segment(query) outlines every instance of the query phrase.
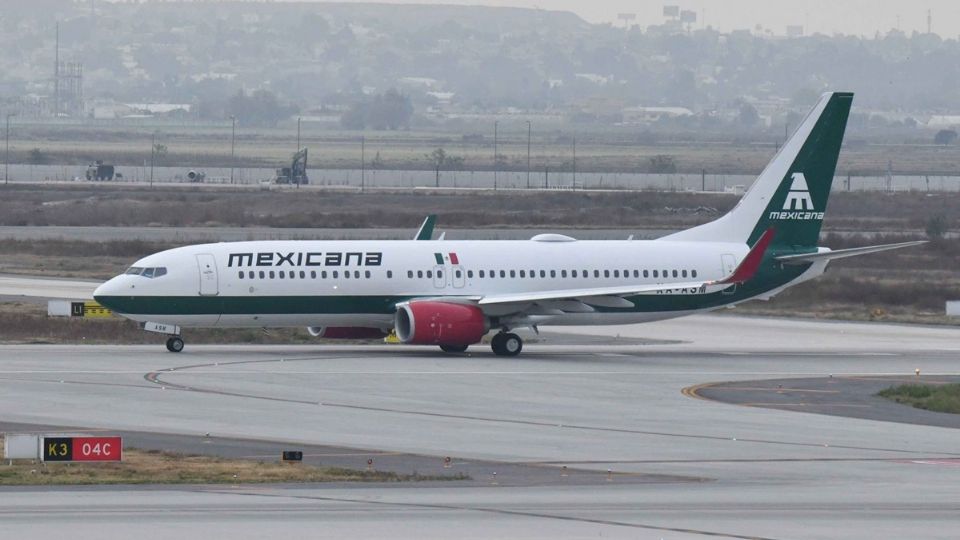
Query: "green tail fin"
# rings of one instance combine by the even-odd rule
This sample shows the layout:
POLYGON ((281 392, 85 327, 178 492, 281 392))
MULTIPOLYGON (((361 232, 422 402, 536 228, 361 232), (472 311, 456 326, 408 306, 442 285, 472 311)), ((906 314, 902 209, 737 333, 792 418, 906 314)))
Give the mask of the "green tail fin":
POLYGON ((742 242, 752 245, 771 227, 777 232, 773 243, 782 248, 805 249, 816 247, 853 98, 853 93, 826 93, 801 123, 793 135, 768 165, 734 209, 717 220, 664 238, 670 240, 742 242))

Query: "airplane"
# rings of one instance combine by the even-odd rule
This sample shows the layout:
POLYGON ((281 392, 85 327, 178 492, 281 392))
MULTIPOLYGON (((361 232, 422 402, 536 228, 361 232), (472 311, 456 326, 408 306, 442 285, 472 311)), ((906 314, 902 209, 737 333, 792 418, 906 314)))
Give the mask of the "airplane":
POLYGON ((921 244, 915 241, 831 251, 817 243, 854 94, 832 91, 822 96, 731 212, 713 221, 651 241, 580 241, 562 234, 540 234, 524 241, 431 241, 435 217, 429 216, 413 241, 259 241, 214 243, 181 247, 146 256, 95 290, 95 300, 120 315, 142 323, 145 330, 166 334, 168 351, 183 351, 182 328, 306 327, 313 336, 334 339, 379 338, 393 332, 402 344, 438 346, 447 353, 463 352, 494 331, 490 344, 495 355, 516 356, 524 344, 515 329, 570 325, 623 325, 668 319, 733 306, 752 299, 769 299, 783 290, 821 275, 831 260, 921 244))

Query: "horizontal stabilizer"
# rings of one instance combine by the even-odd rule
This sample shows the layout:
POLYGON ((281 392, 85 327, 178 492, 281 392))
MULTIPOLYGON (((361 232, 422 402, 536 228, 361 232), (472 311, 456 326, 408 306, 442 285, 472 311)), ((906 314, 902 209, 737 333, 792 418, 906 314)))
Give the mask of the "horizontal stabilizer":
POLYGON ((899 243, 870 246, 837 250, 831 250, 814 253, 775 257, 777 261, 786 264, 803 264, 818 261, 839 259, 873 253, 913 246, 920 245, 928 242, 926 241, 911 241, 899 243))

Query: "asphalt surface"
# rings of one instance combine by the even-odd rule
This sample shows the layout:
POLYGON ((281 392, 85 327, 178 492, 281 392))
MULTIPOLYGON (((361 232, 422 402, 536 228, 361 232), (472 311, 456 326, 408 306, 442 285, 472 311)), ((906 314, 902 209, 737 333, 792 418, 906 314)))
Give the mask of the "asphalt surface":
POLYGON ((762 407, 820 414, 960 429, 960 415, 930 411, 905 406, 877 395, 881 390, 904 384, 942 385, 960 383, 960 376, 927 376, 916 374, 896 376, 846 375, 847 376, 749 381, 738 381, 694 386, 684 390, 690 395, 721 402, 754 407, 762 407))
POLYGON ((81 427, 124 433, 146 444, 216 447, 218 452, 247 456, 274 455, 279 449, 297 445, 327 464, 333 453, 362 454, 336 457, 351 465, 373 454, 376 466, 416 467, 431 473, 450 455, 458 467, 474 467, 471 481, 398 484, 53 488, 0 489, 0 530, 15 536, 120 537, 342 537, 479 538, 499 537, 750 538, 955 538, 960 519, 956 482, 960 466, 959 432, 955 429, 722 403, 685 395, 683 389, 714 382, 893 376, 957 376, 958 330, 947 328, 700 316, 623 328, 569 328, 565 344, 531 343, 518 358, 499 358, 480 348, 467 355, 446 356, 431 348, 390 346, 192 346, 177 356, 158 346, 0 346, 0 413, 4 422, 81 427), (578 345, 576 336, 592 336, 578 345))

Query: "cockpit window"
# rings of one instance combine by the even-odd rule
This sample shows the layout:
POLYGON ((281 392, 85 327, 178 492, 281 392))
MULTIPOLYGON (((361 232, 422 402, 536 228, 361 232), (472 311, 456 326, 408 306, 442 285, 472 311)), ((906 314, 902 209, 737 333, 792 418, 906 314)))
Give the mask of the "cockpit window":
POLYGON ((164 267, 153 267, 149 268, 135 267, 131 267, 124 273, 128 275, 139 275, 148 278, 157 278, 167 274, 167 269, 164 267))

